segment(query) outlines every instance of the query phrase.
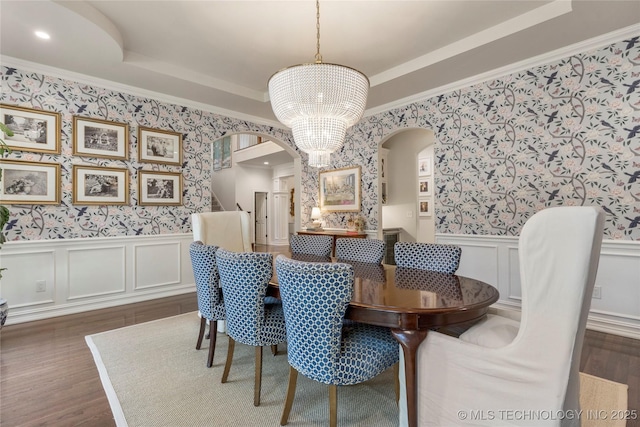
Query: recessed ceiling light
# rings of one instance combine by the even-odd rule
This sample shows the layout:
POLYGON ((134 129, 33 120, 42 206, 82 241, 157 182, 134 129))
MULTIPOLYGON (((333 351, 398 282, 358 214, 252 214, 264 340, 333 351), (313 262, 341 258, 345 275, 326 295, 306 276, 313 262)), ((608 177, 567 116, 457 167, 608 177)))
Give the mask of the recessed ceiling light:
POLYGON ((265 161, 264 164, 267 165, 270 163, 267 161, 265 161))
POLYGON ((39 31, 35 31, 35 35, 40 38, 45 40, 49 40, 51 38, 49 34, 43 31, 37 30, 39 31))

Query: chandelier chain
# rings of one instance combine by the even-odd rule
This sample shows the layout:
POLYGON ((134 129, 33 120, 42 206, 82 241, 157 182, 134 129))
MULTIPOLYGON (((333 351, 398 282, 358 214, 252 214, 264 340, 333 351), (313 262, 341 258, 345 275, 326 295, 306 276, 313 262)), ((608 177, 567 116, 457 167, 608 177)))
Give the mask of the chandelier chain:
POLYGON ((316 24, 317 32, 317 51, 315 57, 316 63, 322 63, 322 57, 320 53, 320 11, 319 0, 316 0, 316 8, 317 12, 316 14, 317 26, 316 24))

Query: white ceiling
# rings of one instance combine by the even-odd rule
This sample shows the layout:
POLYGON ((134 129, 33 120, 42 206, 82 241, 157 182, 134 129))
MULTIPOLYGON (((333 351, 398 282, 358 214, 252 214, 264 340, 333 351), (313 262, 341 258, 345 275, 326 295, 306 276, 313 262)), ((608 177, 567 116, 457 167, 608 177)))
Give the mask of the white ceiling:
MULTIPOLYGON (((316 51, 316 12, 314 0, 264 1, 20 1, 0 0, 0 51, 4 63, 32 62, 209 105, 210 109, 241 118, 251 117, 259 122, 276 122, 267 97, 267 83, 270 76, 282 67, 313 61, 316 51), (49 41, 39 40, 32 34, 37 28, 51 34, 49 41)), ((446 1, 350 1, 322 0, 320 5, 321 23, 321 53, 324 61, 351 66, 369 75, 371 86, 367 108, 373 111, 426 91, 630 26, 640 23, 640 2, 611 0, 507 1, 450 0, 446 1)))

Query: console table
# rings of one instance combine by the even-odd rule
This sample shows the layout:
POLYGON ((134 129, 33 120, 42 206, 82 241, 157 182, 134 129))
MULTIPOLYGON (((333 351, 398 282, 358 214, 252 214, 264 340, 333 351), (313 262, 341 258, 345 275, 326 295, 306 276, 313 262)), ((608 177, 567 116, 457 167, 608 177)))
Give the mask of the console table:
POLYGON ((336 256, 335 255, 336 240, 341 237, 356 238, 366 238, 367 234, 363 232, 349 231, 343 231, 339 230, 333 231, 323 230, 321 231, 303 230, 296 233, 302 235, 327 235, 333 237, 332 250, 332 256, 336 256))

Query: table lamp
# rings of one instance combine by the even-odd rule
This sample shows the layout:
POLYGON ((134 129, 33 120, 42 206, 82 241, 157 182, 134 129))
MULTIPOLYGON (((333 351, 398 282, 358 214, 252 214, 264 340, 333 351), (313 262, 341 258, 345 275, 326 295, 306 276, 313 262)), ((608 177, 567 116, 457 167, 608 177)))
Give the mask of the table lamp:
POLYGON ((311 213, 311 217, 312 221, 313 229, 317 231, 322 231, 321 212, 319 207, 313 207, 311 213))

